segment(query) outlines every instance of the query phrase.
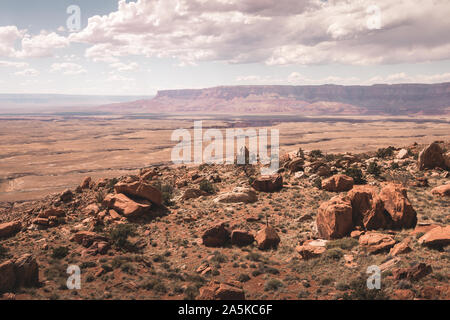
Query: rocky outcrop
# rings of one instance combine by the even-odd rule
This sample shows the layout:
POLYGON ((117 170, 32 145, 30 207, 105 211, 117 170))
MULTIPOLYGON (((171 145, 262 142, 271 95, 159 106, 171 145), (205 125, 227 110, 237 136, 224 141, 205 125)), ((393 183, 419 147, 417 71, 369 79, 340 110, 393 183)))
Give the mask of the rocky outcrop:
POLYGON ((22 287, 31 287, 39 285, 39 267, 35 258, 29 254, 25 254, 16 259, 12 259, 4 262, 0 264, 0 293, 6 292, 22 287))
POLYGON ((145 199, 157 205, 162 205, 162 195, 161 191, 150 185, 144 182, 140 181, 135 181, 133 182, 121 182, 117 183, 114 187, 116 193, 121 193, 126 195, 129 197, 136 197, 140 198, 145 199))
POLYGON ((429 145, 420 152, 418 158, 418 166, 419 170, 432 169, 439 167, 444 169, 447 167, 445 161, 443 154, 443 151, 441 147, 438 143, 434 142, 429 145))
POLYGON ((223 283, 217 281, 213 281, 206 286, 199 289, 200 294, 195 300, 245 300, 245 294, 241 284, 235 281, 231 281, 223 283))
POLYGON ((243 230, 233 230, 231 234, 231 242, 233 245, 240 246, 244 246, 251 245, 254 241, 255 240, 254 236, 250 232, 243 230))
POLYGON ((375 187, 363 185, 361 186, 355 186, 347 195, 351 203, 352 208, 353 226, 362 226, 368 230, 382 229, 390 227, 392 223, 392 220, 389 215, 385 213, 384 203, 378 195, 375 187))
POLYGON ((348 199, 337 196, 321 204, 318 211, 318 215, 316 221, 319 236, 325 239, 334 239, 341 238, 348 235, 352 230, 353 226, 352 211, 351 203, 348 199))
POLYGON ((442 247, 446 246, 450 244, 450 226, 448 226, 442 227, 438 226, 434 228, 433 228, 427 232, 418 240, 419 244, 430 247, 442 247))
POLYGON ((255 238, 258 244, 258 248, 262 250, 266 250, 272 248, 277 248, 281 240, 276 231, 273 227, 269 226, 266 226, 258 232, 255 238))
POLYGON ((436 187, 431 190, 431 193, 435 195, 442 196, 450 197, 450 183, 448 184, 436 187))
POLYGON ((225 245, 230 239, 230 231, 226 227, 225 223, 220 223, 216 225, 208 228, 203 232, 202 239, 204 245, 208 247, 220 247, 225 245))
POLYGON ((413 208, 407 196, 407 192, 405 188, 400 184, 390 183, 383 187, 379 195, 384 204, 385 210, 389 213, 391 218, 393 222, 392 224, 393 228, 414 228, 417 223, 417 213, 413 208))
POLYGON ((232 192, 228 192, 220 194, 217 198, 214 199, 214 202, 223 203, 241 203, 239 202, 248 203, 252 203, 257 201, 257 196, 255 191, 249 188, 241 187, 235 187, 232 192))
POLYGON ((262 176, 257 178, 253 181, 252 186, 255 190, 263 192, 273 192, 281 190, 283 186, 283 180, 281 175, 279 174, 275 174, 277 175, 270 175, 262 176))
POLYGON ((20 221, 11 221, 13 222, 4 223, 0 224, 0 239, 3 238, 8 238, 14 235, 20 231, 22 227, 22 225, 20 221))
POLYGON ((127 218, 134 219, 132 218, 137 218, 150 213, 151 204, 141 204, 134 201, 129 198, 123 194, 109 194, 104 199, 103 203, 107 208, 112 209, 121 214, 127 218))
POLYGON ((369 254, 375 254, 387 251, 395 245, 395 240, 390 236, 385 234, 374 232, 369 232, 359 237, 359 244, 366 249, 369 254))
POLYGON ((392 272, 393 276, 395 280, 401 280, 405 279, 410 280, 417 281, 431 273, 432 273, 432 268, 431 266, 424 263, 419 263, 407 268, 403 268, 393 269, 392 272))
POLYGON ((339 174, 331 177, 322 181, 322 189, 332 192, 339 192, 348 191, 352 189, 354 184, 354 180, 350 177, 345 175, 339 174))

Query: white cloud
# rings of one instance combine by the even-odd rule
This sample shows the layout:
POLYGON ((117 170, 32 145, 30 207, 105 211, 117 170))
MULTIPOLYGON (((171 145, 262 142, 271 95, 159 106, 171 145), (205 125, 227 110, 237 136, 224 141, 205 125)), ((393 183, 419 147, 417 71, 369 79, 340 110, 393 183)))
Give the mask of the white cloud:
POLYGON ((137 63, 133 62, 127 64, 125 63, 120 62, 110 63, 110 67, 115 69, 119 72, 130 71, 136 70, 139 66, 137 63))
POLYGON ((420 62, 450 58, 450 18, 450 5, 449 1, 423 0, 420 5, 408 0, 393 1, 389 0, 357 0, 353 1, 341 0, 319 1, 279 0, 275 2, 267 0, 210 0, 139 0, 133 3, 120 0, 118 11, 102 16, 91 17, 86 28, 69 36, 71 41, 91 44, 85 56, 96 61, 117 62, 120 57, 130 55, 139 55, 161 57, 174 57, 180 60, 182 66, 201 61, 226 61, 232 63, 262 62, 273 65, 288 64, 316 64, 339 63, 360 65, 403 62, 420 62), (368 22, 374 19, 374 14, 366 12, 375 2, 380 11, 380 29, 369 28, 368 22))
POLYGON ((65 62, 63 63, 56 63, 52 64, 51 68, 51 72, 59 72, 65 75, 78 75, 82 74, 87 73, 87 70, 82 67, 81 65, 73 63, 65 62))
POLYGON ((34 76, 32 77, 39 75, 39 71, 33 68, 29 68, 24 70, 16 72, 13 74, 20 76, 34 76))
POLYGON ((120 75, 112 74, 107 79, 108 82, 117 82, 115 81, 124 82, 130 82, 135 81, 135 79, 127 77, 125 77, 120 75))
POLYGON ((20 62, 4 61, 0 61, 0 67, 8 67, 21 68, 25 68, 29 66, 29 64, 25 62, 20 62))

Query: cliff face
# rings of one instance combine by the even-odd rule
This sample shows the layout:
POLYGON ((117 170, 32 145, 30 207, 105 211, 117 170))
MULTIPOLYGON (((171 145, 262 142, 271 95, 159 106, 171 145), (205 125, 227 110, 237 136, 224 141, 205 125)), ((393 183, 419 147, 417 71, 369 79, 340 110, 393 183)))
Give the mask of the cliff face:
POLYGON ((221 112, 225 113, 240 112, 258 112, 262 113, 285 112, 295 112, 307 115, 346 114, 389 114, 393 115, 416 114, 448 114, 450 110, 450 82, 440 84, 413 84, 354 86, 327 85, 315 86, 239 86, 219 87, 203 89, 175 90, 160 91, 154 99, 106 106, 109 111, 124 111, 128 109, 137 109, 146 112, 221 112))

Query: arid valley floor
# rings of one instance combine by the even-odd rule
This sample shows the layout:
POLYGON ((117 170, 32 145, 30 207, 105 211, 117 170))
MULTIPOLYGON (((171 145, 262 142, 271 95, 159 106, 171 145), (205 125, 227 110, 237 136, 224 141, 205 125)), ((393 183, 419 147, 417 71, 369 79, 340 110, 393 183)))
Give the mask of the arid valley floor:
POLYGON ((0 295, 4 299, 410 299, 450 299, 450 199, 450 153, 450 119, 445 117, 407 118, 358 117, 350 118, 309 118, 253 116, 235 118, 199 116, 205 127, 279 128, 282 153, 280 175, 261 178, 258 166, 230 165, 170 166, 170 151, 174 144, 170 139, 173 129, 193 127, 193 116, 56 116, 33 116, 1 117, 0 184, 0 295), (67 269, 71 264, 81 268, 81 290, 67 289, 67 269), (378 266, 381 271, 381 289, 369 290, 366 286, 368 266, 378 266))

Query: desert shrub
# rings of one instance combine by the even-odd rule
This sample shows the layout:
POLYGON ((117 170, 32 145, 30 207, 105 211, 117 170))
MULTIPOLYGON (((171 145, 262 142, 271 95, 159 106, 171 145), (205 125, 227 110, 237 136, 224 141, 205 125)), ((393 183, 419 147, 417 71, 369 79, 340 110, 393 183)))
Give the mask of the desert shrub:
POLYGON ((250 280, 251 279, 249 275, 245 274, 240 274, 237 278, 238 281, 241 282, 246 282, 250 280))
POLYGON ((209 181, 208 180, 205 180, 201 181, 199 186, 200 190, 201 190, 210 194, 216 193, 215 192, 215 188, 213 184, 209 181))
POLYGON ((351 167, 345 170, 344 174, 348 176, 353 178, 355 184, 360 185, 360 184, 364 184, 368 181, 366 181, 362 172, 359 168, 351 167))
POLYGON ((106 196, 104 191, 99 191, 98 193, 97 191, 95 198, 96 198, 96 202, 98 203, 102 203, 104 200, 105 196, 106 196))
POLYGON ((395 162, 393 162, 390 167, 393 171, 394 170, 399 169, 399 164, 395 162))
POLYGON ((354 239, 355 238, 345 237, 347 238, 343 238, 327 242, 326 247, 328 249, 339 248, 343 250, 349 250, 358 245, 359 244, 358 240, 354 239))
POLYGON ((375 162, 371 162, 368 167, 367 170, 368 173, 371 174, 376 175, 374 176, 379 176, 381 172, 381 167, 375 162))
POLYGON ((247 256, 246 257, 248 260, 256 262, 260 261, 262 256, 260 256, 262 255, 256 252, 249 252, 247 256))
POLYGON ((394 147, 390 146, 387 148, 381 148, 377 150, 376 155, 379 158, 384 158, 382 159, 389 157, 393 155, 394 151, 394 147))
POLYGON ((327 250, 323 256, 324 259, 329 260, 340 260, 343 256, 344 255, 343 251, 339 248, 334 248, 327 250))
POLYGON ((314 158, 318 158, 323 156, 323 154, 321 150, 312 150, 309 155, 310 155, 310 157, 314 158))
POLYGON ((264 288, 265 291, 275 291, 284 286, 284 285, 280 280, 276 279, 268 279, 270 280, 266 281, 264 288))
POLYGON ((158 181, 154 183, 153 182, 152 186, 159 190, 162 194, 162 196, 163 204, 167 206, 171 206, 175 203, 172 201, 173 195, 173 193, 174 189, 172 185, 167 183, 161 183, 161 181, 158 181))
POLYGON ((312 185, 317 188, 320 189, 322 188, 322 181, 320 177, 318 177, 313 181, 312 185))
POLYGON ((195 300, 195 299, 198 295, 199 294, 199 290, 197 286, 195 285, 190 285, 185 289, 184 296, 184 300, 195 300))
POLYGON ((69 250, 67 247, 63 247, 61 246, 53 249, 51 257, 55 259, 62 259, 66 257, 69 252, 69 250))
POLYGON ((122 224, 115 226, 111 231, 110 230, 109 237, 112 241, 113 245, 114 245, 119 249, 121 249, 127 251, 133 251, 134 249, 133 245, 128 241, 128 237, 136 235, 135 234, 135 228, 133 225, 129 224, 122 224))
POLYGON ((350 282, 349 286, 351 291, 350 294, 346 292, 342 298, 345 300, 387 300, 388 298, 382 289, 368 289, 367 284, 367 279, 363 277, 357 279, 350 282))
POLYGON ((109 193, 113 192, 114 191, 114 187, 118 182, 119 180, 116 178, 111 178, 113 179, 109 179, 107 183, 106 187, 109 191, 109 193))

